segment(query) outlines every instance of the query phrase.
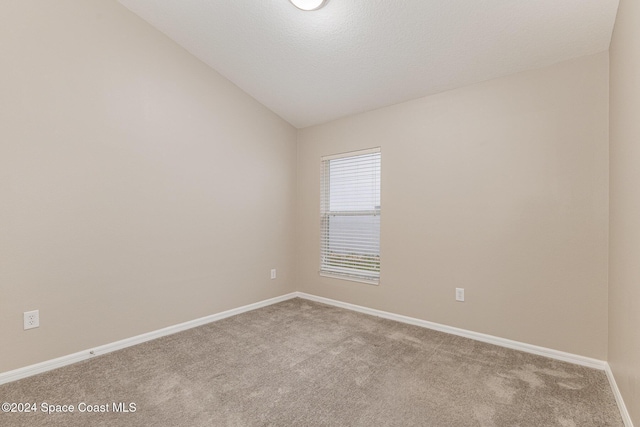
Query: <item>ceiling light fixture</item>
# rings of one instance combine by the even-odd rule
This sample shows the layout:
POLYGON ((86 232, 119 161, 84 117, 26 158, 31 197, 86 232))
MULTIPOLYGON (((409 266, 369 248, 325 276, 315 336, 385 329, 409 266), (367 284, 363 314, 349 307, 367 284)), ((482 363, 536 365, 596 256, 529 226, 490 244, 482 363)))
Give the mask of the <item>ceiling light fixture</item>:
POLYGON ((324 6, 327 0, 290 0, 291 3, 298 8, 305 11, 310 11, 319 9, 324 6))

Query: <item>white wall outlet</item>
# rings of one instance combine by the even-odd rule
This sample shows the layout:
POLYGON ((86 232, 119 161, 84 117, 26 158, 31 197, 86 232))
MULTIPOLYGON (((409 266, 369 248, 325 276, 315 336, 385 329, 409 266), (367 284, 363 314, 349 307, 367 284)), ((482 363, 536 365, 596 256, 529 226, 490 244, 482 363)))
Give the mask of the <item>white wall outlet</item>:
POLYGON ((271 269, 271 273, 270 278, 272 279, 276 279, 277 275, 276 273, 276 269, 271 269))
POLYGON ((35 311, 31 311, 25 312, 23 313, 24 317, 24 330, 26 330, 39 327, 39 310, 33 310, 35 311))
POLYGON ((456 301, 464 302, 465 299, 464 294, 464 288, 456 288, 456 301))

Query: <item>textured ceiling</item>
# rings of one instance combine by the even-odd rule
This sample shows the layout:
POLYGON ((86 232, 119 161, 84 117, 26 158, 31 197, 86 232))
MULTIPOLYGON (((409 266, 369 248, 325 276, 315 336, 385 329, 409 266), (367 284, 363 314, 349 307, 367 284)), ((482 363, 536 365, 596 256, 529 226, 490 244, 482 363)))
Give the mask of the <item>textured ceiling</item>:
POLYGON ((489 79, 607 50, 610 41, 619 0, 330 0, 324 8, 311 12, 300 11, 286 0, 119 0, 126 6, 293 125, 300 128, 489 79))

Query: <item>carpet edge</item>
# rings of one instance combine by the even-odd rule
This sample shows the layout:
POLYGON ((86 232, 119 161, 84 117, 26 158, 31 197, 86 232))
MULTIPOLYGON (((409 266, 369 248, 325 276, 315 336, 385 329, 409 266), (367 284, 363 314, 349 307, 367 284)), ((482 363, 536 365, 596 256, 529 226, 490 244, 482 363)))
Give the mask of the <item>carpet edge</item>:
POLYGON ((8 371, 0 373, 0 385, 15 381, 42 373, 108 353, 146 342, 154 339, 173 334, 220 320, 239 314, 288 300, 297 297, 297 293, 293 292, 279 296, 207 316, 145 333, 89 349, 8 371))
POLYGON ((621 393, 619 389, 614 375, 608 362, 605 362, 605 372, 607 377, 623 421, 625 427, 634 427, 630 414, 627 409, 625 404, 621 393))
POLYGON ((542 356, 599 370, 604 371, 606 375, 625 427, 634 427, 633 423, 608 362, 601 360, 525 343, 476 332, 415 318, 370 308, 301 292, 295 292, 296 297, 383 318, 455 335, 483 342, 542 356))
POLYGON ((393 313, 370 308, 327 298, 301 292, 296 292, 297 297, 375 316, 451 334, 479 341, 546 357, 604 371, 606 367, 606 361, 548 348, 525 343, 495 336, 472 331, 393 313))

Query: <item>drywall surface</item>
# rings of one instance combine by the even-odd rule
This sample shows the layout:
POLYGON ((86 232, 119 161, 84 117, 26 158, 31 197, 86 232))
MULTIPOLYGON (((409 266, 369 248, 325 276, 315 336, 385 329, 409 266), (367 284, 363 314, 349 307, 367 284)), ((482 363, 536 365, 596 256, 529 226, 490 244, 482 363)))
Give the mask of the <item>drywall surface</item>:
POLYGON ((640 3, 636 1, 621 0, 610 51, 610 214, 609 299, 609 363, 634 424, 640 426, 640 131, 640 3))
POLYGON ((298 137, 298 167, 297 278, 304 292, 603 360, 607 357, 608 140, 608 54, 602 53, 412 101, 301 130, 298 137), (377 286, 319 276, 320 180, 320 156, 381 146, 381 283, 377 286), (466 302, 455 302, 455 287, 466 288, 466 302))
POLYGON ((296 130, 117 2, 107 0, 39 0, 0 2, 0 337, 0 372, 46 360, 293 291, 296 130), (40 328, 23 332, 22 312, 40 309, 40 328), (278 268, 277 280, 270 280, 270 268, 278 268))

